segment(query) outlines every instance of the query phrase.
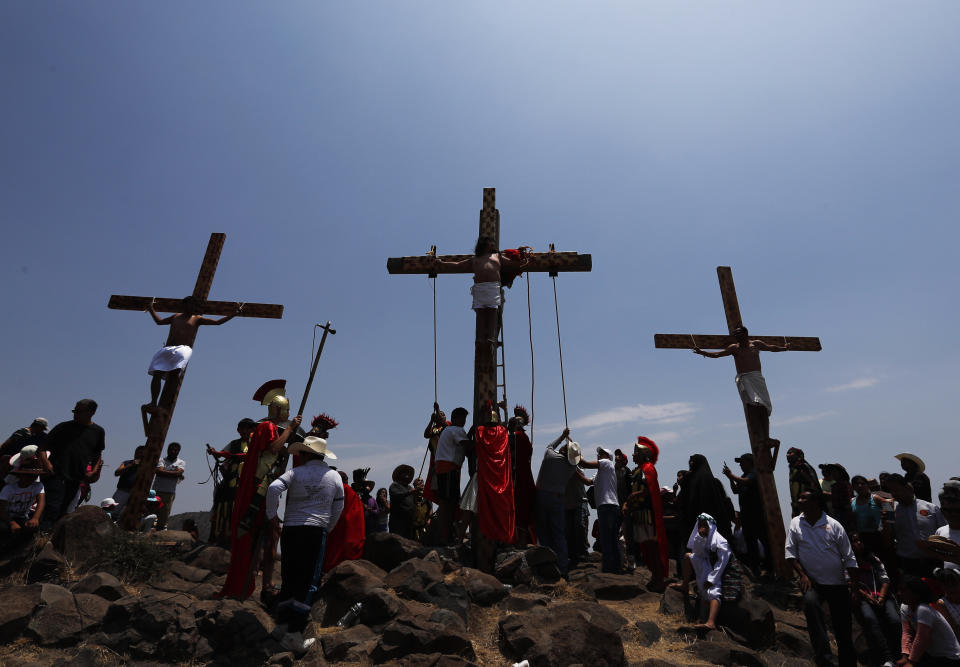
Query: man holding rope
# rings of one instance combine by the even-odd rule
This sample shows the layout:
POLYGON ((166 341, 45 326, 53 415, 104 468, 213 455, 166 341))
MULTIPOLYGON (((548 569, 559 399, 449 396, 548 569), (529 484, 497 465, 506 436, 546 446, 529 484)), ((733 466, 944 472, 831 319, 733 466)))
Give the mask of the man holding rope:
POLYGON ((464 429, 468 413, 464 407, 458 407, 451 412, 451 424, 445 427, 439 437, 435 459, 436 494, 438 506, 438 529, 437 538, 440 544, 445 546, 450 544, 453 531, 454 514, 460 498, 461 486, 460 472, 466 453, 466 447, 469 439, 464 429))

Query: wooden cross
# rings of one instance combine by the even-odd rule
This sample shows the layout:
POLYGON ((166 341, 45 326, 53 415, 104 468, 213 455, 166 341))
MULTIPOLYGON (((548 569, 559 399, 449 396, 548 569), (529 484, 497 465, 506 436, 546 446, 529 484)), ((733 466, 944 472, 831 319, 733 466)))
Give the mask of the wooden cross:
MULTIPOLYGON (((766 440, 758 431, 744 406, 751 448, 755 457, 757 481, 765 511, 770 550, 775 570, 784 577, 793 576, 785 562, 785 536, 783 520, 773 472, 775 464, 766 440)), ((722 349, 735 342, 734 330, 743 325, 730 267, 720 266, 717 271, 729 335, 655 334, 655 347, 679 349, 722 349)), ((782 346, 789 344, 790 350, 803 351, 821 351, 821 345, 818 337, 755 336, 750 334, 750 340, 759 340, 772 345, 782 346)))
MULTIPOLYGON (((147 420, 146 413, 142 413, 147 440, 145 456, 141 459, 136 480, 120 521, 121 528, 133 531, 138 527, 145 499, 151 486, 182 382, 183 373, 169 373, 158 403, 159 410, 147 420)), ((225 238, 224 233, 212 233, 192 295, 199 313, 219 315, 236 314, 237 304, 233 302, 211 301, 207 300, 225 238)), ((153 303, 155 310, 162 312, 183 312, 183 299, 112 295, 107 306, 112 309, 144 311, 153 303)), ((237 317, 282 318, 283 306, 274 304, 246 303, 237 317)), ((192 348, 195 338, 195 333, 189 344, 192 348)))
MULTIPOLYGON (((499 333, 502 311, 502 304, 499 309, 477 309, 477 315, 475 355, 473 423, 482 423, 481 416, 488 400, 496 401, 497 380, 495 347, 488 344, 491 333, 495 339, 499 333), (489 315, 496 313, 491 325, 489 315)), ((523 272, 547 272, 555 275, 560 272, 586 272, 592 269, 592 255, 573 252, 556 252, 551 248, 550 252, 529 254, 529 260, 523 272)), ((445 266, 435 266, 434 261, 435 255, 429 254, 422 256, 388 258, 387 269, 390 274, 418 274, 435 275, 439 273, 473 273, 471 268, 456 269, 445 266)), ((480 213, 478 237, 491 237, 500 248, 500 217, 495 205, 495 188, 483 188, 483 207, 480 213)), ((446 255, 439 258, 451 262, 465 260, 473 255, 446 255)))

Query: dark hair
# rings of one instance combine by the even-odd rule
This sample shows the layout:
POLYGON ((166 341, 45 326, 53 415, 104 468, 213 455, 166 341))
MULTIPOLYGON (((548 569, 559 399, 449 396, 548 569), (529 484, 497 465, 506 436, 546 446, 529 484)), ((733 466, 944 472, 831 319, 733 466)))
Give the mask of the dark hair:
POLYGON ((960 585, 960 570, 945 567, 943 568, 938 568, 933 571, 933 577, 940 585, 952 587, 960 585))
POLYGON ((92 399, 85 398, 77 401, 75 408, 86 411, 95 412, 98 406, 96 402, 92 399))
POLYGON ((243 418, 238 422, 237 427, 238 429, 247 427, 254 428, 256 427, 256 423, 253 419, 249 418, 243 418))
POLYGON ((451 418, 455 418, 461 415, 466 416, 469 411, 462 407, 458 407, 453 409, 451 413, 451 418))
POLYGON ((860 475, 854 475, 851 479, 851 484, 855 484, 859 481, 857 480, 864 482, 864 483, 868 483, 868 481, 864 476, 860 475))
POLYGON ((891 484, 897 485, 904 486, 908 485, 908 483, 903 475, 896 473, 892 473, 886 477, 885 484, 889 486, 891 484))
POLYGON ((928 604, 937 600, 940 596, 938 591, 934 590, 930 580, 913 575, 905 575, 901 582, 901 586, 913 594, 917 599, 919 603, 928 604))
POLYGON ((732 332, 734 336, 741 335, 741 334, 745 336, 749 335, 748 328, 741 323, 735 328, 733 332, 732 332))
POLYGON ((476 257, 482 254, 481 249, 485 246, 495 246, 494 238, 487 236, 480 236, 477 241, 474 252, 476 257))

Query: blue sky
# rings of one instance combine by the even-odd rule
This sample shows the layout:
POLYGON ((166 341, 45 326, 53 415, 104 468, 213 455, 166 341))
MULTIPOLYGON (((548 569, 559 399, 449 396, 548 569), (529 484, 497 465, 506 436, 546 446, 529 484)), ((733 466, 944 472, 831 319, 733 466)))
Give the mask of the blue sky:
MULTIPOLYGON (((306 412, 328 411, 342 422, 329 442, 345 469, 372 465, 371 477, 384 487, 395 464, 420 462, 423 429, 433 398, 431 287, 425 276, 387 276, 386 257, 471 249, 484 187, 496 187, 503 245, 591 252, 594 271, 558 277, 567 395, 573 436, 585 446, 625 446, 641 433, 662 445, 661 476, 669 480, 693 452, 706 454, 715 472, 748 447, 731 363, 653 347, 653 333, 723 333, 725 324, 714 267, 732 266, 744 319, 755 334, 819 335, 823 352, 766 355, 763 366, 774 401, 773 434, 806 450, 811 462, 839 461, 855 474, 897 468, 892 455, 908 449, 926 458, 935 487, 958 469, 953 418, 958 387, 956 225, 960 171, 960 44, 956 39, 960 5, 947 1, 912 3, 609 2, 595 3, 286 2, 282 3, 6 3, 0 6, 0 68, 6 100, 0 134, 0 288, 7 313, 0 364, 0 429, 9 433, 39 415, 61 422, 79 397, 95 397, 107 438, 105 479, 93 488, 95 501, 113 492, 112 469, 141 442, 138 406, 148 398, 146 366, 166 335, 146 314, 106 310, 110 293, 179 297, 191 291, 210 232, 228 234, 210 298, 284 303, 284 320, 239 320, 201 331, 168 438, 183 442, 189 475, 178 491, 175 511, 206 509, 211 499, 202 445, 227 443, 239 418, 265 415, 250 397, 262 381, 286 377, 295 406, 307 378, 313 323, 331 320, 339 333, 329 341, 306 412)), ((471 403, 473 319, 466 275, 438 279, 440 400, 446 409, 471 403)), ((564 422, 550 278, 536 274, 531 281, 535 376, 535 447, 544 446, 564 422)), ((525 279, 507 297, 505 327, 509 401, 531 403, 525 279)))

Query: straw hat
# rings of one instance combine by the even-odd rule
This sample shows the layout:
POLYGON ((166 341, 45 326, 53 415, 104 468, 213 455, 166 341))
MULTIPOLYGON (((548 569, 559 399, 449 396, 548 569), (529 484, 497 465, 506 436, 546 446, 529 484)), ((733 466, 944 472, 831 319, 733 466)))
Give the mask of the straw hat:
POLYGON ((580 462, 582 457, 579 443, 574 441, 570 441, 567 446, 567 457, 569 464, 577 466, 580 462))
POLYGON ((392 476, 392 481, 399 483, 408 483, 414 479, 415 471, 412 466, 405 464, 401 464, 394 469, 392 476), (402 481, 406 479, 406 482, 402 481))
POLYGON ((288 448, 288 452, 292 454, 300 452, 322 456, 326 459, 336 460, 337 456, 327 448, 327 442, 322 438, 314 436, 308 436, 301 442, 292 443, 288 448))
POLYGON ((910 453, 902 453, 893 457, 901 461, 905 459, 913 461, 917 466, 918 472, 923 473, 925 470, 925 464, 922 459, 915 455, 910 453))

